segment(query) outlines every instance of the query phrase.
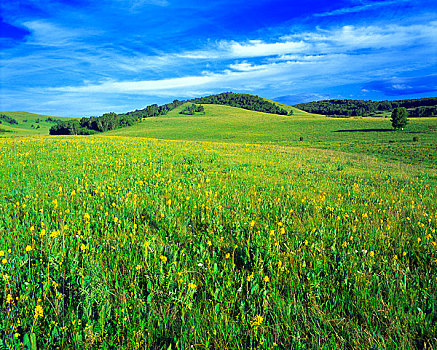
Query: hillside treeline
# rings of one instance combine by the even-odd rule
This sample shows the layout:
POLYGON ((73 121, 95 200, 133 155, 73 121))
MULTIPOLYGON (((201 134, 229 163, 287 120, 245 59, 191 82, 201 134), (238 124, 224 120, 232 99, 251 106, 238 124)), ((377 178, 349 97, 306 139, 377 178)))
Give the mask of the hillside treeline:
POLYGON ((151 105, 146 107, 146 108, 126 113, 125 115, 140 118, 145 118, 157 116, 166 114, 170 111, 185 103, 185 101, 174 100, 172 103, 165 104, 161 106, 159 106, 156 104, 151 105))
POLYGON ((293 106, 310 113, 314 113, 327 115, 348 116, 371 116, 386 111, 391 111, 395 108, 399 107, 403 107, 410 109, 409 114, 410 117, 423 117, 436 115, 435 111, 435 107, 437 104, 437 98, 432 98, 412 99, 389 101, 382 101, 346 100, 337 100, 339 99, 317 101, 306 103, 301 103, 293 106))
POLYGON ((184 103, 184 102, 176 100, 171 103, 160 106, 154 104, 140 110, 137 110, 123 114, 117 114, 113 112, 104 114, 99 117, 82 118, 79 120, 71 120, 62 122, 54 126, 50 130, 50 135, 88 135, 120 128, 133 125, 138 122, 143 118, 145 118, 162 115, 184 103))
POLYGON ((293 113, 289 112, 282 108, 260 97, 254 95, 239 93, 226 92, 226 93, 197 98, 190 101, 199 104, 212 104, 225 105, 261 112, 283 115, 288 115, 293 113))
POLYGON ((413 118, 415 117, 419 118, 424 117, 437 117, 437 106, 420 106, 422 107, 417 107, 413 109, 408 110, 408 116, 413 118))

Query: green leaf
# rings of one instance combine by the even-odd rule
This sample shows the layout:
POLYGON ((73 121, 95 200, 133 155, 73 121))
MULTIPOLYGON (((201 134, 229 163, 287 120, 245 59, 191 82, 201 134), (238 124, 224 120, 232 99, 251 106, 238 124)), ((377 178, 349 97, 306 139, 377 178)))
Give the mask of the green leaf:
POLYGON ((253 294, 259 289, 259 285, 257 283, 253 285, 251 289, 251 292, 249 293, 253 294))
POLYGON ((37 349, 36 338, 35 333, 26 333, 24 336, 23 341, 24 345, 27 350, 35 350, 37 349))

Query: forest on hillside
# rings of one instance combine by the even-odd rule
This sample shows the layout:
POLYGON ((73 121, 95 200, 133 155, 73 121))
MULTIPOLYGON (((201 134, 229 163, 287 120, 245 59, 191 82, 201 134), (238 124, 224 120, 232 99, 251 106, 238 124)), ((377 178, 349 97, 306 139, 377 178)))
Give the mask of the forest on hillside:
POLYGON ((146 108, 122 114, 110 113, 106 113, 99 117, 82 118, 79 120, 71 120, 59 123, 50 129, 50 135, 88 135, 120 128, 133 125, 138 122, 143 118, 153 117, 166 114, 171 110, 179 106, 185 102, 182 101, 174 100, 173 102, 160 106, 154 104, 146 107, 146 108))
POLYGON ((327 115, 348 116, 374 116, 382 112, 389 112, 398 107, 404 107, 408 109, 409 117, 430 117, 437 116, 437 98, 433 97, 429 98, 388 101, 343 100, 336 99, 330 100, 324 100, 297 104, 293 106, 310 113, 314 113, 327 115))
MULTIPOLYGON (((174 100, 173 102, 160 106, 153 104, 143 109, 133 111, 122 114, 117 114, 113 112, 104 114, 98 117, 82 118, 79 120, 71 120, 59 123, 50 129, 50 135, 88 135, 120 128, 133 125, 139 122, 143 118, 155 117, 163 115, 187 102, 185 101, 174 100)), ((291 115, 292 111, 288 112, 284 109, 260 97, 253 95, 229 92, 195 99, 188 101, 189 102, 200 104, 213 104, 226 105, 255 111, 283 115, 291 115)), ((183 114, 190 114, 203 111, 203 106, 196 106, 195 111, 191 105, 184 110, 183 114)))
POLYGON ((228 92, 224 93, 198 98, 191 100, 191 102, 199 104, 211 104, 226 105, 239 108, 261 112, 283 115, 291 115, 292 111, 289 112, 273 103, 270 102, 265 99, 255 95, 246 94, 242 93, 237 93, 228 92))

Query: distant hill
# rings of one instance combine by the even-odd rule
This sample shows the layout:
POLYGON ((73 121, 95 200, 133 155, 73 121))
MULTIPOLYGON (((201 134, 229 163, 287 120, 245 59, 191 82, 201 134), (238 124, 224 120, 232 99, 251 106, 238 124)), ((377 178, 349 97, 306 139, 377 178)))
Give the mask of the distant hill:
MULTIPOLYGON (((278 104, 267 100, 258 96, 246 94, 228 92, 199 98, 187 101, 181 101, 175 100, 171 103, 160 106, 153 104, 143 109, 121 114, 111 113, 107 113, 99 117, 83 118, 79 120, 69 120, 50 127, 50 135, 86 135, 118 129, 130 126, 139 123, 142 119, 147 118, 161 116, 165 115, 171 111, 187 102, 198 104, 210 104, 225 105, 244 109, 248 110, 280 115, 293 115, 293 108, 284 109, 278 104)), ((184 108, 191 108, 187 106, 184 108)))
POLYGON ((242 93, 237 93, 227 92, 223 93, 209 96, 198 98, 191 100, 193 102, 199 104, 210 104, 225 105, 255 111, 273 114, 283 115, 287 115, 292 114, 291 110, 288 111, 278 105, 258 96, 242 93))
POLYGON ((430 98, 412 99, 389 101, 386 101, 343 100, 335 99, 296 104, 295 107, 310 113, 314 113, 332 116, 386 116, 387 112, 391 112, 395 107, 404 107, 408 109, 409 117, 437 117, 437 97, 432 97, 430 98))
POLYGON ((48 135, 50 127, 69 120, 74 120, 74 118, 58 117, 19 111, 0 111, 0 135, 4 134, 12 136, 17 135, 48 135))

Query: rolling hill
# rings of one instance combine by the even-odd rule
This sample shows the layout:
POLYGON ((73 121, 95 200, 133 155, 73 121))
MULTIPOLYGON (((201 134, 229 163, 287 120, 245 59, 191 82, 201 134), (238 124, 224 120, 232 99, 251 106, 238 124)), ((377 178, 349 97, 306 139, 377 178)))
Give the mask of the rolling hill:
POLYGON ((404 132, 394 132, 389 119, 372 117, 334 118, 303 112, 293 108, 294 112, 293 116, 283 116, 245 110, 238 108, 220 105, 204 105, 205 113, 189 116, 178 114, 186 105, 182 105, 166 115, 155 118, 147 118, 133 126, 115 130, 105 133, 105 135, 153 138, 171 140, 204 141, 255 144, 273 144, 285 146, 299 146, 339 150, 350 153, 360 153, 371 154, 386 159, 414 163, 435 165, 437 160, 435 151, 436 143, 436 120, 432 118, 424 118, 416 119, 408 125, 404 132), (413 137, 420 138, 421 147, 416 147, 413 141, 413 137))
POLYGON ((16 136, 33 135, 48 135, 49 130, 52 126, 57 124, 57 121, 63 121, 75 119, 76 118, 56 117, 19 111, 0 111, 0 115, 9 117, 16 121, 17 123, 12 124, 0 119, 1 122, 0 127, 0 135, 16 136))

